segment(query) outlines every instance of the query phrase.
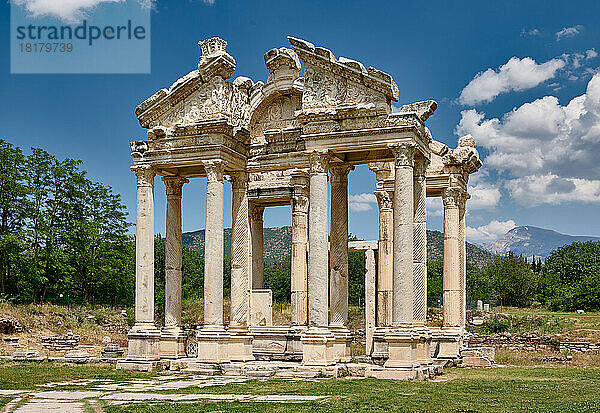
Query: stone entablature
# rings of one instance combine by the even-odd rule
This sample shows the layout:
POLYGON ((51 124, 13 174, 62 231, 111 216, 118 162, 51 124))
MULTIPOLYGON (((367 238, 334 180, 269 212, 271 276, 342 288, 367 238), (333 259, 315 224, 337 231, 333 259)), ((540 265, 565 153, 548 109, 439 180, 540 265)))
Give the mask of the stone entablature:
POLYGON ((227 42, 216 37, 199 42, 202 52, 197 69, 149 98, 135 109, 141 126, 147 129, 147 140, 130 143, 138 187, 138 209, 136 239, 136 322, 129 333, 129 358, 119 364, 124 368, 146 368, 160 358, 183 358, 185 338, 181 325, 181 199, 190 178, 206 177, 206 236, 204 289, 204 322, 196 332, 198 361, 218 363, 271 356, 302 360, 305 365, 324 366, 351 359, 352 334, 348 328, 348 250, 366 251, 366 348, 371 359, 385 364, 385 373, 375 366, 371 375, 385 378, 395 369, 431 369, 430 344, 435 341, 436 358, 458 358, 464 333, 465 305, 465 218, 468 177, 482 166, 472 136, 461 137, 456 150, 434 140, 425 123, 438 107, 433 99, 404 105, 394 114, 390 103, 399 99, 398 87, 390 75, 346 57, 336 58, 332 51, 289 36, 291 46, 271 49, 263 56, 269 74, 265 84, 242 76, 230 81, 237 63, 226 51, 227 42), (291 293, 291 326, 270 326, 268 290, 264 291, 263 218, 265 207, 291 205, 292 216, 291 293), (429 195, 444 198, 444 327, 433 330, 426 325, 426 199, 429 195), (379 205, 379 240, 368 242, 348 242, 348 179, 355 165, 368 164, 377 181, 375 194, 379 205), (161 175, 167 190, 165 327, 160 331, 154 324, 153 282, 154 175, 161 175), (224 220, 224 179, 232 181, 231 302, 229 324, 225 324, 223 292, 224 220))

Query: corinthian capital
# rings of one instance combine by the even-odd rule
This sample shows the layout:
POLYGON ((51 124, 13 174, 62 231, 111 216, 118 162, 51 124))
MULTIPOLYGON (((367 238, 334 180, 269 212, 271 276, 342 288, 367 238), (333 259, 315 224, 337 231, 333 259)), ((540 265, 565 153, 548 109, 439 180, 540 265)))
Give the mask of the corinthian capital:
POLYGON ((427 168, 429 164, 429 160, 426 158, 422 156, 417 156, 419 157, 415 157, 414 166, 414 173, 415 177, 425 177, 427 168))
POLYGON ((331 184, 342 183, 347 183, 348 173, 355 167, 346 163, 336 163, 329 165, 329 170, 331 174, 331 184))
POLYGON ((162 177, 163 182, 165 183, 166 190, 166 194, 169 198, 169 196, 182 197, 182 188, 185 183, 190 182, 185 178, 177 176, 175 177, 162 177))
POLYGON ((464 191, 458 188, 447 188, 442 191, 442 199, 444 207, 459 207, 464 197, 464 191))
POLYGON ((132 168, 136 175, 137 181, 137 187, 154 187, 154 181, 155 173, 153 169, 150 165, 145 164, 143 165, 138 165, 132 168))
POLYGON ((222 160, 207 160, 202 162, 205 169, 208 181, 219 181, 223 179, 224 163, 222 160))
POLYGON ((231 176, 232 189, 235 190, 242 190, 247 189, 248 184, 249 174, 246 172, 233 172, 229 175, 231 176))
POLYGON ((314 151, 309 154, 310 167, 310 171, 312 174, 321 173, 327 173, 329 164, 329 154, 325 151, 314 151))
POLYGON ((252 222, 262 222, 263 220, 264 207, 259 205, 252 205, 250 209, 250 217, 252 222))
POLYGON ((384 190, 377 190, 379 191, 374 191, 374 193, 377 199, 379 207, 380 210, 387 209, 392 209, 393 207, 393 198, 389 192, 384 190))
POLYGON ((296 212, 307 213, 308 213, 309 207, 309 197, 307 196, 301 195, 293 196, 292 213, 296 212))
POLYGON ((414 157, 416 149, 415 145, 411 143, 399 143, 397 144, 389 145, 389 147, 392 151, 395 159, 395 167, 407 166, 414 167, 414 157))

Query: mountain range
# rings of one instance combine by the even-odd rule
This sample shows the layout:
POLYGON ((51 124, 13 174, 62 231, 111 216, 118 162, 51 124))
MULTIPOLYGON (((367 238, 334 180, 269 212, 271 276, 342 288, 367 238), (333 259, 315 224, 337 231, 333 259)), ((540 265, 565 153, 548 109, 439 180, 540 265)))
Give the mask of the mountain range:
MULTIPOLYGON (((264 228, 263 232, 264 258, 267 263, 271 263, 276 261, 280 261, 289 256, 291 252, 291 226, 285 226, 278 228, 264 228)), ((428 259, 441 259, 443 256, 443 233, 436 231, 431 231, 427 230, 427 237, 428 259)), ((480 267, 485 266, 493 260, 493 255, 484 249, 474 244, 467 243, 467 260, 472 263, 480 267)), ((183 233, 182 240, 184 245, 204 253, 204 230, 198 230, 196 231, 183 233)), ((225 253, 229 255, 231 247, 231 228, 226 228, 224 233, 225 253)))
POLYGON ((551 252, 559 247, 578 241, 581 242, 590 241, 600 241, 600 237, 584 236, 574 236, 562 234, 552 230, 531 226, 518 226, 509 231, 497 241, 486 243, 482 245, 485 249, 493 254, 500 255, 505 254, 510 251, 517 255, 522 255, 525 257, 537 257, 546 258, 551 252))

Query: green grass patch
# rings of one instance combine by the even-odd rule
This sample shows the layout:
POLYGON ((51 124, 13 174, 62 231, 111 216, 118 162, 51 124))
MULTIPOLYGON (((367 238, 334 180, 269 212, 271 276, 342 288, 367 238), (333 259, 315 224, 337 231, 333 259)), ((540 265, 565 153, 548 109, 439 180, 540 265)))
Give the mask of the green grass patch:
MULTIPOLYGON (((74 365, 58 363, 40 362, 28 362, 12 363, 6 362, 0 364, 0 389, 23 390, 34 389, 39 385, 52 382, 61 382, 82 379, 107 379, 121 382, 135 378, 148 378, 154 376, 155 373, 134 372, 119 370, 115 370, 114 367, 106 365, 74 365)), ((85 386, 60 386, 60 390, 75 389, 85 389, 85 386)))
POLYGON ((348 411, 483 411, 490 412, 521 411, 599 411, 600 368, 562 368, 551 368, 449 369, 445 374, 449 381, 441 382, 410 382, 370 379, 356 380, 330 379, 315 381, 252 380, 244 383, 201 388, 191 388, 172 391, 178 393, 251 394, 258 395, 277 394, 284 395, 328 395, 326 400, 297 404, 227 403, 211 403, 207 402, 187 404, 164 403, 128 406, 113 406, 106 408, 107 412, 126 412, 141 411, 145 412, 238 411, 291 411, 335 412, 348 411))

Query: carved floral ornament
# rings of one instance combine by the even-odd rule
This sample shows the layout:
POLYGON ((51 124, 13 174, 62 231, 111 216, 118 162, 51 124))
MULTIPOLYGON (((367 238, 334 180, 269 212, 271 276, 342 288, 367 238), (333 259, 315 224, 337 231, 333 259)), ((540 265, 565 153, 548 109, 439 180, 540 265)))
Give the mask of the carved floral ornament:
POLYGON ((379 190, 374 192, 378 202, 380 210, 387 209, 392 209, 393 207, 393 198, 391 193, 385 190, 379 190))
POLYGON ((242 190, 247 189, 249 180, 249 174, 246 172, 234 172, 230 174, 231 183, 232 185, 232 189, 237 190, 242 190))
POLYGON ((326 174, 328 173, 329 165, 329 155, 326 151, 322 152, 318 151, 315 151, 310 153, 309 157, 311 174, 323 173, 326 174))
POLYGON ((155 172, 151 166, 146 164, 142 164, 134 167, 131 169, 135 172, 137 180, 137 187, 154 187, 154 182, 155 172))
POLYGON ((348 179, 348 175, 350 171, 354 170, 354 166, 346 163, 333 163, 329 165, 329 169, 331 176, 331 180, 332 184, 335 183, 347 183, 348 179))
POLYGON ((166 196, 176 196, 181 197, 182 193, 182 188, 184 184, 189 182, 188 179, 181 177, 178 176, 174 177, 162 177, 163 182, 164 181, 166 189, 166 196))
POLYGON ((442 191, 442 199, 444 207, 464 208, 467 199, 470 198, 470 195, 460 188, 447 188, 442 191))
POLYGON ((293 198, 293 213, 295 212, 308 213, 309 209, 309 197, 304 195, 295 195, 293 198))
POLYGON ((223 177, 224 165, 224 161, 220 160, 207 160, 202 162, 205 169, 208 181, 222 181, 223 177))
POLYGON ((250 217, 252 222, 262 222, 263 220, 264 207, 259 205, 253 205, 250 209, 250 217))
POLYGON ((416 150, 416 145, 409 143, 400 143, 398 144, 391 145, 388 147, 392 150, 395 160, 395 166, 398 167, 407 166, 414 167, 414 157, 416 150))

